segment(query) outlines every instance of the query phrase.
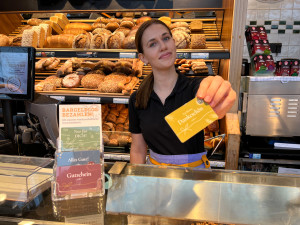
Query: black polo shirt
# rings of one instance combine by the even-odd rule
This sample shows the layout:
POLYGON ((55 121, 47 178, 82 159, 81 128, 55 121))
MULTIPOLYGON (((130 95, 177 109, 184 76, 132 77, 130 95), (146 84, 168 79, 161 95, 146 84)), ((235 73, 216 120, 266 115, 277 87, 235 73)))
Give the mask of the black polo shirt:
POLYGON ((201 81, 201 78, 190 78, 179 74, 174 88, 170 95, 166 98, 164 106, 154 90, 152 92, 146 110, 140 110, 135 108, 136 92, 131 95, 129 102, 129 128, 130 132, 135 134, 142 133, 145 141, 150 149, 157 153, 165 155, 191 154, 204 152, 204 133, 202 131, 197 134, 184 143, 181 142, 165 120, 164 117, 195 97, 201 81))

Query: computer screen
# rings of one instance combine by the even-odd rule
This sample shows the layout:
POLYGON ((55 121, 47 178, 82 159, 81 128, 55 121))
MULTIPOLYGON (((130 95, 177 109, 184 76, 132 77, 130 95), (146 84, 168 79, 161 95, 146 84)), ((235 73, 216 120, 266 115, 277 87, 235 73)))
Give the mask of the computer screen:
POLYGON ((11 100, 33 100, 34 86, 35 62, 35 49, 31 47, 0 47, 0 99, 11 100))

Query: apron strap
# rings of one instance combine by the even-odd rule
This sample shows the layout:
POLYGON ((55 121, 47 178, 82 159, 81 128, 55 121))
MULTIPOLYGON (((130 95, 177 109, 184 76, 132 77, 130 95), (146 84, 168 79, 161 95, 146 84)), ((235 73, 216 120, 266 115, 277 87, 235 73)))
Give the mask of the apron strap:
POLYGON ((205 168, 210 168, 210 164, 209 160, 208 160, 206 155, 204 155, 206 154, 202 155, 202 159, 200 159, 200 160, 189 163, 177 165, 175 164, 162 163, 157 161, 151 157, 151 154, 149 157, 150 162, 155 165, 172 166, 190 167, 197 167, 201 165, 203 162, 205 166, 205 168))

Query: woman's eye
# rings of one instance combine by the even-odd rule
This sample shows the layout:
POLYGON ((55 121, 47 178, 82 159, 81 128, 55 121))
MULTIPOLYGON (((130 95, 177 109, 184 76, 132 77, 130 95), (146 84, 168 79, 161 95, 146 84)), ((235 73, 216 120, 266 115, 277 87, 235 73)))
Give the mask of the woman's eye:
POLYGON ((169 35, 168 37, 165 37, 162 39, 166 41, 170 39, 169 35))
POLYGON ((154 47, 156 44, 157 43, 153 42, 150 44, 150 47, 154 47))

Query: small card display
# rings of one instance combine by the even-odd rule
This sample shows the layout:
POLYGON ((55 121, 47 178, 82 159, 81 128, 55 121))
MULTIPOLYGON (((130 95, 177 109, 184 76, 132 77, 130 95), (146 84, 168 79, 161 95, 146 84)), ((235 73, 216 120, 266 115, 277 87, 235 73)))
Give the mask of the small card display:
POLYGON ((56 153, 56 163, 58 167, 63 166, 83 165, 88 165, 99 164, 100 162, 100 151, 72 151, 70 152, 60 152, 56 153))
POLYGON ((185 142, 186 141, 206 127, 213 122, 218 119, 217 115, 210 106, 210 105, 201 100, 196 97, 182 106, 165 117, 165 119, 170 126, 181 142, 185 142))
POLYGON ((65 127, 61 128, 61 151, 73 151, 92 150, 100 150, 100 127, 98 126, 94 127, 91 126, 87 127, 65 127))
POLYGON ((101 164, 95 164, 93 165, 82 165, 70 166, 56 167, 56 193, 59 195, 65 195, 74 193, 78 192, 80 193, 84 191, 88 192, 90 191, 94 191, 98 189, 100 190, 102 185, 101 176, 101 164))

